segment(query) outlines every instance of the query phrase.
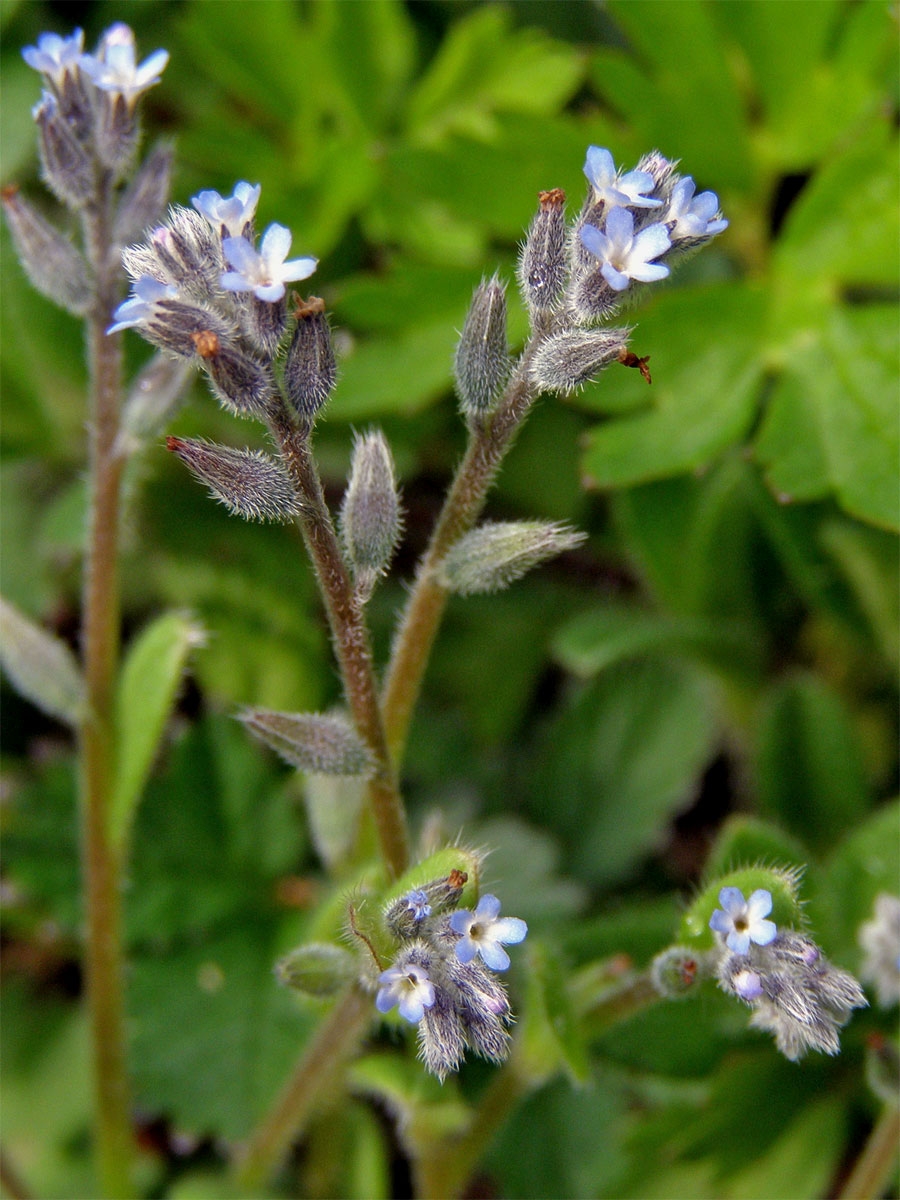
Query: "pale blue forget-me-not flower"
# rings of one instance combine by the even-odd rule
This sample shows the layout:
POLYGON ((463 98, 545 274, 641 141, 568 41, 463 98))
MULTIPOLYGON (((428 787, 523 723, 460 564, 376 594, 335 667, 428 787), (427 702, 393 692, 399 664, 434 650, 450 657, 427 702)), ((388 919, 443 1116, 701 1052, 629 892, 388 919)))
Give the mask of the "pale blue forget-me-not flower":
POLYGON ((590 224, 583 225, 579 231, 581 242, 589 252, 600 260, 600 271, 609 286, 619 292, 628 288, 630 281, 652 282, 669 276, 669 268, 652 260, 670 249, 671 243, 666 227, 658 222, 644 228, 635 237, 633 215, 627 208, 615 207, 609 211, 605 224, 605 232, 590 224))
POLYGON ((394 966, 381 973, 378 981, 380 986, 375 1001, 377 1010, 383 1014, 397 1006, 400 1015, 413 1024, 419 1023, 426 1008, 431 1008, 435 1002, 435 990, 425 968, 409 963, 401 967, 394 966))
POLYGON ((709 928, 725 936, 726 946, 735 954, 743 955, 748 953, 751 942, 764 947, 775 939, 777 931, 776 923, 766 919, 772 908, 772 895, 767 889, 756 889, 747 901, 738 887, 723 887, 719 894, 719 902, 723 907, 714 911, 709 921, 709 928))
POLYGON ((414 889, 407 894, 406 898, 409 910, 416 921, 420 921, 431 914, 432 909, 428 901, 427 893, 421 889, 414 889))
POLYGON ((231 237, 223 240, 223 251, 228 262, 234 269, 221 275, 221 286, 226 290, 238 292, 252 291, 259 300, 273 302, 280 300, 285 294, 285 283, 305 279, 315 271, 318 259, 307 257, 285 261, 292 241, 291 232, 284 226, 274 223, 264 232, 258 252, 247 239, 231 237))
POLYGON ((137 327, 146 322, 152 317, 156 304, 161 300, 175 300, 179 296, 178 288, 173 284, 165 284, 148 275, 144 275, 133 284, 132 295, 118 306, 114 312, 115 323, 106 330, 107 334, 112 334, 126 328, 137 327))
POLYGON ((134 32, 124 23, 116 23, 103 36, 97 55, 84 54, 80 60, 80 66, 96 87, 107 92, 122 95, 130 107, 144 91, 158 83, 169 58, 168 52, 161 49, 154 52, 139 67, 136 63, 134 32))
POLYGON ((216 230, 225 228, 229 237, 240 238, 246 227, 254 218, 262 186, 242 181, 236 184, 230 197, 223 197, 215 190, 205 190, 193 197, 191 202, 194 208, 205 217, 216 230))
POLYGON ((40 72, 50 79, 57 87, 61 86, 65 75, 68 71, 78 66, 83 54, 84 32, 78 27, 67 39, 52 32, 41 34, 36 45, 23 48, 22 55, 27 65, 40 72))
POLYGON ((709 190, 695 195, 695 182, 690 176, 679 180, 673 188, 665 220, 672 240, 691 237, 710 237, 723 231, 728 225, 728 221, 723 218, 716 219, 719 205, 717 194, 709 190))
POLYGON ((501 903, 494 895, 486 894, 480 900, 474 912, 460 910, 452 913, 449 919, 450 928, 461 937, 455 947, 456 957, 462 963, 470 963, 479 953, 488 967, 499 971, 507 969, 511 962, 501 943, 512 944, 521 942, 527 935, 527 925, 523 920, 516 918, 499 918, 501 903))
POLYGON ((647 172, 634 170, 619 177, 610 150, 595 146, 589 146, 583 171, 593 189, 595 202, 603 201, 610 206, 622 206, 629 205, 642 208, 661 207, 662 201, 643 194, 654 187, 654 177, 647 172))

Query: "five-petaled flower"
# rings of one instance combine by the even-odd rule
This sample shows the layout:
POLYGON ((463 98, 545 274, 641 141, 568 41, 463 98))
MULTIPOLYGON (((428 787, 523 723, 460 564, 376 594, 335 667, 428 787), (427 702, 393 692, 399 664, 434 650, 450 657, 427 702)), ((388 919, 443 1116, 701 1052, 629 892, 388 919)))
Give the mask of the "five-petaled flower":
POLYGON ((224 227, 229 237, 240 238, 244 232, 246 227, 254 218, 262 186, 242 181, 235 184, 232 196, 225 198, 213 190, 204 190, 192 198, 192 206, 207 219, 213 227, 219 230, 224 227))
POLYGON ((36 45, 23 48, 22 55, 27 65, 40 72, 53 82, 57 87, 61 87, 66 74, 78 66, 83 54, 83 31, 78 27, 67 39, 52 32, 41 34, 36 45))
POLYGON ((652 282, 669 276, 669 267, 650 261, 671 248, 671 243, 666 227, 660 223, 651 224, 634 236, 634 216, 627 208, 615 207, 609 211, 605 224, 605 232, 588 223, 579 230, 582 243, 588 251, 600 260, 602 275, 612 289, 622 291, 628 288, 630 280, 652 282))
POLYGON ((636 170, 618 176, 613 158, 609 150, 595 146, 589 146, 583 170, 593 189, 595 202, 604 201, 609 207, 630 205, 641 208, 661 207, 662 201, 643 194, 654 187, 654 177, 647 172, 636 170))
POLYGON ((175 300, 179 294, 176 285, 163 283, 148 275, 143 275, 133 284, 132 295, 117 307, 113 314, 116 322, 106 330, 108 335, 126 328, 137 327, 145 323, 153 316, 156 304, 163 300, 175 300))
POLYGON ((527 934, 527 925, 523 920, 516 918, 499 918, 500 901, 492 894, 482 896, 474 912, 459 910, 451 914, 449 921, 450 928, 461 937, 455 947, 457 959, 464 964, 470 962, 479 952, 487 966, 499 971, 506 970, 511 962, 501 943, 513 944, 521 942, 527 934))
POLYGON ((414 889, 407 894, 406 899, 408 904, 408 908, 416 921, 420 921, 431 914, 431 906, 428 902, 427 893, 421 889, 414 889))
POLYGON ((258 252, 245 238, 228 237, 223 242, 223 252, 233 270, 222 274, 220 282, 224 289, 237 292, 252 291, 258 299, 268 302, 279 301, 285 294, 285 283, 305 279, 315 271, 318 259, 307 257, 285 261, 292 241, 291 231, 279 224, 273 222, 263 234, 258 252))
POLYGON ((376 1007, 383 1015, 397 1005, 400 1015, 413 1024, 420 1022, 426 1008, 431 1008, 435 1002, 435 989, 424 968, 411 963, 401 967, 393 966, 379 975, 379 989, 376 996, 376 1007))
POLYGON ((747 901, 738 887, 723 887, 719 894, 719 902, 723 907, 714 911, 709 921, 709 928, 725 936, 726 946, 735 954, 743 955, 748 953, 751 942, 764 947, 775 939, 777 931, 776 923, 766 919, 772 908, 772 896, 768 890, 756 889, 747 901))
POLYGON ((134 32, 127 25, 117 22, 104 34, 97 55, 82 54, 80 61, 81 68, 97 88, 107 92, 122 95, 130 108, 142 93, 159 82, 161 74, 168 62, 169 56, 167 51, 161 49, 154 52, 140 66, 136 65, 134 32))
POLYGON ((716 219, 719 205, 717 194, 709 190, 695 195, 695 182, 690 176, 679 180, 674 186, 667 211, 665 221, 672 239, 677 240, 684 238, 709 237, 722 232, 728 225, 728 221, 723 218, 716 219))

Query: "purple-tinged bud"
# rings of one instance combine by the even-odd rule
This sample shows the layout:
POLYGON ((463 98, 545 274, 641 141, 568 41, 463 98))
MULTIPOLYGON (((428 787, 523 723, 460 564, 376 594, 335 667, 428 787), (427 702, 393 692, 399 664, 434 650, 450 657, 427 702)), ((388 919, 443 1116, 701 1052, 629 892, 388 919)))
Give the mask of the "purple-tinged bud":
POLYGON ((565 193, 560 189, 539 192, 540 207, 532 223, 520 256, 518 276, 521 293, 532 314, 543 314, 553 310, 563 290, 568 275, 567 230, 565 216, 565 193))
POLYGON ((148 227, 159 220, 165 208, 169 194, 173 156, 173 149, 170 143, 160 142, 147 156, 139 167, 133 179, 121 198, 115 220, 114 237, 118 245, 127 245, 140 235, 148 227))
POLYGON ((348 950, 330 943, 310 943, 299 947, 278 961, 275 967, 275 975, 281 983, 304 995, 316 998, 326 998, 335 994, 352 981, 357 973, 355 958, 348 950))
POLYGON ((15 184, 2 189, 2 202, 18 256, 32 284, 39 292, 74 314, 83 315, 91 306, 92 292, 86 265, 79 251, 56 229, 45 220, 20 194, 15 184))
POLYGON ((392 457, 384 435, 377 429, 363 436, 357 436, 354 444, 350 475, 340 515, 340 525, 344 543, 362 599, 367 599, 377 578, 388 566, 401 532, 401 510, 392 457))
POLYGON ((166 448, 181 459, 196 478, 209 487, 211 494, 233 513, 248 520, 285 522, 295 516, 300 507, 300 501, 287 474, 276 462, 260 451, 240 450, 197 439, 183 439, 171 436, 166 439, 166 448))
POLYGON ((549 558, 578 546, 585 540, 586 535, 565 525, 542 521, 518 522, 486 522, 461 537, 451 548, 436 570, 436 582, 447 590, 463 596, 494 592, 502 589, 534 567, 549 558))
POLYGON ((335 385, 336 377, 336 364, 330 329, 325 311, 324 300, 311 296, 308 301, 299 304, 295 314, 297 323, 287 355, 284 371, 284 384, 286 396, 296 414, 310 428, 317 414, 327 401, 335 385))
POLYGON ((237 415, 266 420, 274 392, 273 380, 267 367, 232 343, 221 340, 213 331, 206 329, 190 336, 196 352, 203 361, 214 391, 224 405, 237 415))
POLYGON ((74 209, 81 208, 94 193, 96 185, 93 163, 81 142, 77 138, 70 123, 62 116, 55 97, 46 92, 43 99, 34 111, 34 118, 39 129, 38 142, 44 178, 48 186, 63 203, 74 209))
POLYGON ((510 366, 506 328, 507 323, 505 287, 496 275, 488 281, 483 281, 475 291, 457 348, 455 359, 455 380, 462 411, 469 420, 478 420, 489 414, 498 400, 509 374, 510 366))
POLYGON ((349 718, 340 713, 321 714, 315 713, 292 714, 257 708, 246 708, 238 716, 248 730, 273 749, 287 762, 307 772, 335 776, 367 776, 371 769, 372 761, 368 748, 359 736, 349 718))
POLYGON ((627 329, 611 330, 574 330, 554 335, 542 341, 531 361, 529 371, 534 382, 542 391, 569 394, 593 378, 607 365, 620 360, 631 331, 627 329))

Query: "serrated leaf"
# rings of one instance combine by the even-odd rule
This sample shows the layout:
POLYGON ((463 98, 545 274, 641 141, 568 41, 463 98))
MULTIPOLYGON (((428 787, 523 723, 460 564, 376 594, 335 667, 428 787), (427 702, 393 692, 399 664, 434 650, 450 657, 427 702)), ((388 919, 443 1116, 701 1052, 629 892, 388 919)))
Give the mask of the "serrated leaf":
POLYGON ((332 776, 365 776, 372 767, 371 754, 348 718, 342 714, 292 714, 257 708, 246 708, 238 716, 247 729, 277 752, 285 761, 305 771, 332 776))
POLYGON ((84 681, 74 655, 62 641, 38 626, 7 601, 0 599, 0 661, 10 680, 19 692, 38 707, 74 728, 80 723, 84 712, 84 681))
POLYGON ((137 804, 149 774, 174 703, 191 648, 202 643, 204 634, 185 614, 169 613, 158 618, 142 631, 131 646, 122 667, 118 685, 116 704, 117 754, 115 780, 109 813, 109 833, 114 844, 121 846, 127 838, 137 804))

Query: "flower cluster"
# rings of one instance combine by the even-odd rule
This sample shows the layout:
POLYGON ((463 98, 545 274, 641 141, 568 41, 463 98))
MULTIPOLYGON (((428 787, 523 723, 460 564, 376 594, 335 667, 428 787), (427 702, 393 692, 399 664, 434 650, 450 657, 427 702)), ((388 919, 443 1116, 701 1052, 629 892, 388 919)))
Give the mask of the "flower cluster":
POLYGON ((401 946, 393 964, 378 976, 375 1005, 382 1014, 396 1007, 403 1018, 418 1026, 419 1052, 428 1069, 441 1079, 459 1067, 467 1047, 490 1061, 501 1062, 508 1054, 509 1038, 507 1027, 513 1017, 505 989, 492 972, 506 970, 511 963, 503 945, 521 942, 528 932, 524 920, 500 916, 500 901, 490 893, 481 897, 474 911, 456 909, 466 876, 457 872, 406 894, 388 908, 384 919, 401 946))
POLYGON ((722 908, 715 910, 708 924, 721 938, 715 970, 721 988, 752 1007, 751 1026, 773 1033, 779 1051, 794 1062, 811 1048, 833 1056, 840 1050, 839 1031, 856 1008, 867 1006, 863 992, 853 976, 829 963, 813 940, 792 930, 779 931, 773 921, 765 919, 773 906, 770 892, 758 888, 746 902, 739 888, 725 886, 718 895, 722 908))

